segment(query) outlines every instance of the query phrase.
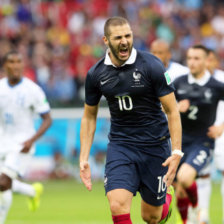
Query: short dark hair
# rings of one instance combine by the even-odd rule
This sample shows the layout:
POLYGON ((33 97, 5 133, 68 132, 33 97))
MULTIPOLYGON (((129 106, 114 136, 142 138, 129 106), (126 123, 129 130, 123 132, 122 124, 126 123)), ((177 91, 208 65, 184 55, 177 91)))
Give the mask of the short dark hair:
POLYGON ((12 55, 20 55, 20 53, 16 50, 12 50, 8 52, 3 56, 2 61, 2 65, 4 65, 7 61, 9 56, 12 55))
POLYGON ((104 28, 104 34, 107 38, 110 34, 109 27, 112 26, 120 26, 125 24, 129 24, 128 20, 122 17, 116 16, 117 17, 112 17, 108 19, 105 23, 104 28))
POLYGON ((193 46, 189 48, 196 49, 200 49, 204 51, 207 56, 209 53, 209 49, 203 45, 201 44, 195 44, 197 45, 193 45, 193 46))

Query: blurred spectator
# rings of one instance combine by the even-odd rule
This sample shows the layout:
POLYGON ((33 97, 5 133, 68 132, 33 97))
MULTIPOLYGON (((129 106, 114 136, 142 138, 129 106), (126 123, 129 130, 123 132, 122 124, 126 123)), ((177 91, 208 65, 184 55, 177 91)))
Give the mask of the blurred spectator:
POLYGON ((70 163, 64 159, 62 154, 59 149, 54 152, 53 160, 54 158, 54 163, 52 171, 49 174, 49 178, 52 179, 67 179, 73 177, 74 177, 74 168, 71 163, 70 163))
MULTIPOLYGON (((86 74, 88 70, 98 59, 104 55, 105 49, 102 39, 104 22, 108 17, 117 15, 127 17, 131 23, 135 37, 135 47, 142 50, 147 50, 154 39, 161 38, 167 40, 171 45, 174 60, 184 64, 185 56, 185 50, 194 44, 201 43, 216 51, 220 59, 224 59, 224 6, 221 0, 110 0, 41 0, 37 1, 25 0, 1 0, 0 11, 0 46, 1 50, 0 55, 0 59, 10 48, 16 48, 23 54, 25 61, 25 66, 24 75, 39 83, 45 91, 51 103, 55 107, 77 106, 82 104, 84 98, 83 87, 86 74)), ((224 60, 221 60, 221 68, 224 69, 224 60)))

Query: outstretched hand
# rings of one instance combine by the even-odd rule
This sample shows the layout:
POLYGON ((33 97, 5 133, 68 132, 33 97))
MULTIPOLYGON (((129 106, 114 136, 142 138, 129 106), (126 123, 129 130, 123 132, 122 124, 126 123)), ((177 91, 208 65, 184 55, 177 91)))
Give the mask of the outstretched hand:
POLYGON ((92 189, 91 174, 90 166, 88 162, 86 161, 82 162, 80 162, 80 176, 82 181, 88 190, 91 191, 92 189))
POLYGON ((176 173, 176 171, 180 162, 181 158, 181 156, 177 155, 173 155, 169 157, 168 157, 164 163, 161 165, 165 167, 168 166, 168 170, 165 176, 164 177, 163 181, 165 182, 167 187, 169 187, 172 183, 175 177, 176 173))

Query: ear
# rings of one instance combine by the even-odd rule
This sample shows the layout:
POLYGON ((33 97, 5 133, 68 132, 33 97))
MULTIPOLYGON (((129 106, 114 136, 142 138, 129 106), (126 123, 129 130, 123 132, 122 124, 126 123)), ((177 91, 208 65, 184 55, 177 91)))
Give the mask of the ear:
POLYGON ((104 42, 105 45, 108 46, 108 40, 106 36, 102 36, 104 37, 102 38, 104 42))

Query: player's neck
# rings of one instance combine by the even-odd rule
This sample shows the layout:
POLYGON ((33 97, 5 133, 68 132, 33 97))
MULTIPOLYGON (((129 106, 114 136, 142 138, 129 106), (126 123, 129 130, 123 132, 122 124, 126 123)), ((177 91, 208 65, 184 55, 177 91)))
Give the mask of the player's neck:
POLYGON ((205 70, 201 71, 203 72, 192 74, 195 79, 200 79, 205 75, 206 71, 205 70))
POLYGON ((22 78, 18 78, 20 79, 8 79, 8 82, 10 86, 14 86, 21 82, 22 80, 22 78))
POLYGON ((215 69, 209 69, 210 74, 213 75, 214 75, 215 71, 215 69))

